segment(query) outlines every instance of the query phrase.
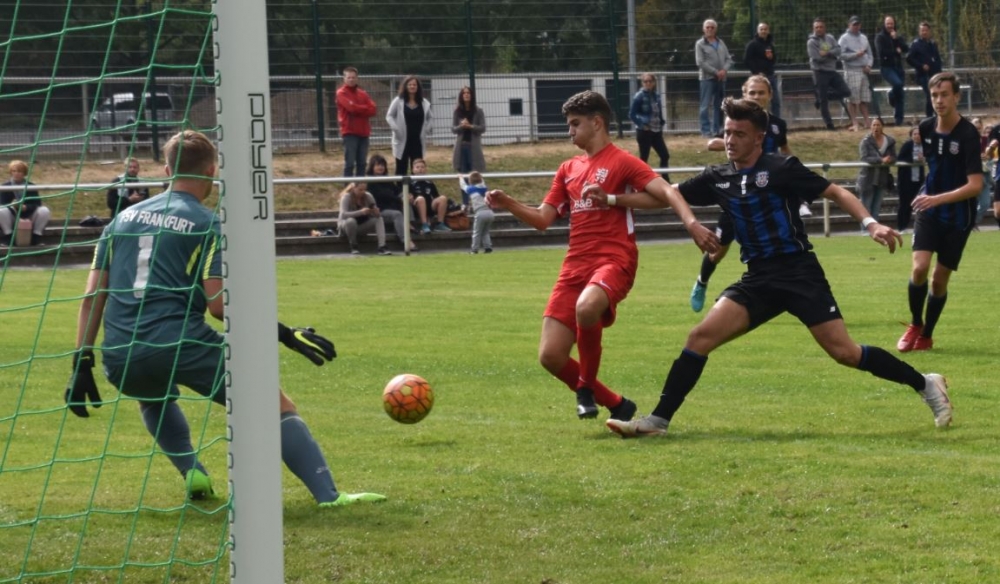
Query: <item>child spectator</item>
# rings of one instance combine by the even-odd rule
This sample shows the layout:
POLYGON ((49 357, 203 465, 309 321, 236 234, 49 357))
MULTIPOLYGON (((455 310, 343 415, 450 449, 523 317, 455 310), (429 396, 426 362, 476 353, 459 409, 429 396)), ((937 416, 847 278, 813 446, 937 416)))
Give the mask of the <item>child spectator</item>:
POLYGON ((410 191, 415 196, 414 205, 421 213, 421 233, 426 234, 432 231, 452 231, 445 223, 448 202, 447 197, 439 193, 435 184, 431 180, 417 178, 417 176, 427 174, 426 162, 421 158, 417 158, 412 164, 414 179, 410 186, 410 191), (433 211, 435 222, 433 226, 428 222, 428 210, 433 211), (425 199, 422 205, 415 199, 419 197, 425 199))
POLYGON ((18 160, 14 160, 9 165, 10 180, 2 184, 6 186, 25 185, 25 190, 5 191, 0 192, 0 245, 14 245, 19 220, 30 220, 31 224, 30 245, 40 245, 45 228, 49 222, 51 214, 49 208, 43 205, 38 191, 26 188, 34 183, 25 180, 29 169, 25 162, 18 160))
POLYGON ((492 253, 492 243, 490 235, 490 228, 494 218, 494 213, 485 200, 487 188, 481 174, 477 170, 468 175, 468 180, 463 176, 459 176, 459 181, 465 208, 471 209, 474 214, 474 222, 472 234, 471 254, 478 254, 479 249, 484 249, 484 253, 492 253))

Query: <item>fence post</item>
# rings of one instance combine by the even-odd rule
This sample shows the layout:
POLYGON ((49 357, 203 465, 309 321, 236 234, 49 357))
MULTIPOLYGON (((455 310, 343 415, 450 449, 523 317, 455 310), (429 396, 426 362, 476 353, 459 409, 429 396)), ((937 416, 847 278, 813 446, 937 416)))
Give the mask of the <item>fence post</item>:
MULTIPOLYGON (((152 121, 150 128, 151 132, 150 136, 151 142, 152 157, 156 162, 160 162, 159 133, 157 103, 158 94, 156 80, 155 50, 156 32, 155 34, 152 18, 152 8, 150 0, 147 0, 145 5, 148 52, 148 61, 150 65, 149 82, 151 99, 148 105, 150 109, 149 114, 152 121)), ((137 114, 143 111, 145 105, 145 97, 140 91, 138 95, 139 100, 136 109, 137 114)), ((136 120, 141 125, 142 121, 136 120)))
POLYGON ((621 104, 619 82, 619 70, 617 52, 617 38, 615 33, 614 2, 608 2, 608 17, 610 58, 613 76, 612 80, 613 94, 613 100, 612 104, 617 120, 617 136, 620 140, 624 135, 623 126, 623 115, 621 104))
POLYGON ((472 91, 475 96, 475 62, 473 36, 472 23, 472 11, 471 0, 466 0, 466 35, 468 62, 469 84, 472 91))
MULTIPOLYGON (((831 237, 830 202, 826 197, 822 198, 823 204, 823 229, 825 237, 831 237)), ((825 163, 822 168, 823 171, 822 176, 828 180, 828 172, 830 168, 830 164, 825 163)))
POLYGON ((320 152, 326 152, 325 137, 325 125, 323 87, 321 64, 320 43, 319 36, 320 36, 318 7, 316 0, 312 0, 313 32, 313 45, 315 77, 315 85, 317 116, 318 137, 320 152))

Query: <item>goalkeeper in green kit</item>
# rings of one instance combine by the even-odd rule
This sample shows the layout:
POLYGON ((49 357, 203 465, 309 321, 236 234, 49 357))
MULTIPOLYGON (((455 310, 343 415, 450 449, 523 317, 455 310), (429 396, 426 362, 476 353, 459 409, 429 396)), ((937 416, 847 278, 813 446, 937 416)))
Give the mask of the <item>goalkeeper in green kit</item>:
MULTIPOLYGON (((122 211, 105 229, 97 245, 79 315, 72 375, 64 396, 69 408, 77 416, 88 417, 87 403, 96 408, 102 405, 92 371, 95 361, 93 347, 102 323, 105 329, 102 349, 104 372, 109 381, 124 395, 137 400, 145 426, 184 478, 188 498, 201 499, 213 495, 211 479, 194 452, 187 421, 177 402, 180 384, 220 404, 225 404, 225 338, 206 323, 205 310, 220 321, 224 314, 219 219, 203 203, 212 191, 218 153, 210 140, 201 133, 186 130, 172 137, 164 147, 167 173, 171 178, 170 190, 122 211)), ((322 452, 288 396, 280 390, 282 460, 305 485, 322 507, 386 500, 375 493, 339 494, 322 452)), ((337 356, 332 342, 308 328, 290 328, 278 323, 278 340, 320 366, 337 356)))

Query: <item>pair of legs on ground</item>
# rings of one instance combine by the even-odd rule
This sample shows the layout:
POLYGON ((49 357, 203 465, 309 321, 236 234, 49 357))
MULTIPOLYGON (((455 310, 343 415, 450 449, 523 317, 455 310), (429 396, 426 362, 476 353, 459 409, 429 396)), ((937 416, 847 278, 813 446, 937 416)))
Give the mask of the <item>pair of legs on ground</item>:
MULTIPOLYGON (((30 217, 20 217, 21 220, 29 219, 31 226, 30 245, 36 245, 40 243, 46 227, 50 221, 51 215, 50 209, 43 205, 37 206, 30 217)), ((13 245, 15 244, 18 219, 10 208, 0 208, 0 244, 7 245, 13 245)))
POLYGON ((783 275, 782 271, 747 274, 737 283, 727 289, 699 325, 690 332, 683 350, 673 364, 665 382, 659 402, 650 416, 626 422, 607 421, 608 428, 624 437, 635 437, 665 434, 670 421, 698 380, 712 351, 786 311, 799 318, 826 353, 838 363, 868 372, 880 378, 909 386, 919 393, 931 409, 938 427, 948 426, 951 421, 951 407, 943 377, 936 374, 922 375, 909 365, 880 348, 859 345, 850 337, 820 267, 816 265, 797 266, 795 271, 783 275), (811 282, 809 286, 802 288, 801 281, 811 282))
POLYGON ((481 249, 488 253, 492 253, 492 241, 490 231, 493 222, 495 218, 494 212, 488 208, 484 208, 479 210, 475 213, 472 233, 471 254, 477 254, 481 249))
POLYGON ((843 78, 837 71, 813 71, 813 75, 816 95, 816 100, 826 127, 831 130, 835 127, 832 121, 829 109, 829 102, 832 100, 837 102, 841 102, 850 96, 850 90, 843 78))
POLYGON ((343 176, 348 177, 354 176, 359 177, 364 177, 366 168, 370 138, 354 135, 346 135, 342 137, 344 152, 344 171, 343 176))
POLYGON ((629 420, 635 415, 636 407, 632 401, 612 391, 597 378, 601 360, 603 328, 613 323, 615 301, 609 296, 608 291, 599 284, 601 270, 597 269, 576 297, 572 311, 554 312, 558 300, 568 301, 574 297, 572 293, 560 296, 564 275, 560 276, 544 317, 539 349, 539 361, 546 370, 577 394, 577 414, 580 419, 596 418, 599 406, 607 407, 614 419, 629 420), (573 345, 577 346, 579 362, 571 357, 573 345))
MULTIPOLYGON (((669 168, 669 151, 665 143, 662 131, 654 131, 638 129, 636 135, 639 153, 639 158, 644 162, 648 162, 651 149, 656 152, 659 158, 659 168, 669 168)), ((668 182, 670 183, 669 174, 665 172, 660 175, 668 182)))
POLYGON ((933 334, 947 299, 947 290, 951 275, 958 267, 970 230, 943 228, 921 214, 917 218, 914 230, 911 276, 908 285, 908 303, 911 313, 911 322, 897 344, 897 350, 904 352, 915 350, 930 350, 933 346, 933 334), (933 273, 930 272, 932 257, 935 252, 939 255, 933 273))
POLYGON ((905 92, 904 88, 905 80, 905 75, 902 68, 892 67, 881 67, 881 74, 883 78, 891 87, 888 96, 889 103, 893 108, 893 115, 894 121, 897 126, 902 125, 904 119, 905 109, 905 92))
POLYGON ((443 231, 450 231, 445 224, 445 219, 447 212, 447 205, 448 201, 446 196, 440 195, 429 201, 426 197, 418 195, 412 198, 413 209, 415 209, 421 225, 421 232, 425 234, 432 232, 432 226, 428 219, 429 216, 428 209, 434 212, 435 221, 434 228, 443 231))
POLYGON ((850 130, 855 131, 869 128, 869 105, 872 101, 871 97, 870 82, 867 74, 860 70, 846 70, 845 75, 846 81, 850 95, 848 99, 848 115, 851 123, 850 130))
MULTIPOLYGON (((179 394, 178 384, 183 385, 221 405, 225 405, 225 362, 221 339, 219 345, 187 345, 177 351, 168 351, 134 360, 123 366, 105 365, 109 380, 121 393, 138 399, 140 412, 147 429, 184 479, 189 499, 211 498, 213 492, 208 472, 198 459, 198 452, 192 444, 189 424, 177 401, 179 394)), ((337 489, 324 456, 294 404, 280 388, 280 432, 282 461, 310 491, 317 503, 323 506, 339 506, 361 501, 382 501, 384 496, 371 493, 341 494, 337 489)))
POLYGON ((338 222, 339 233, 346 238, 349 242, 351 253, 356 255, 360 253, 358 236, 370 233, 375 231, 377 239, 377 250, 380 255, 391 255, 386 246, 386 234, 384 220, 380 217, 363 217, 359 222, 359 218, 350 217, 338 222))

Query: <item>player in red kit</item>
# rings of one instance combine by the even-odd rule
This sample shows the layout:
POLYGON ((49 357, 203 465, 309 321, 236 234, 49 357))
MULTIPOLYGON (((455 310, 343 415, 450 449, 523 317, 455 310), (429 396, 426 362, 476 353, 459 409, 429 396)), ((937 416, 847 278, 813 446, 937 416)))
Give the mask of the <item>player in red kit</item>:
POLYGON ((613 419, 628 420, 635 416, 636 404, 609 389, 598 380, 603 329, 614 323, 618 303, 625 299, 634 282, 638 261, 632 210, 615 206, 615 194, 639 191, 662 193, 680 217, 697 245, 704 251, 714 251, 719 244, 715 233, 701 225, 678 192, 641 160, 611 143, 608 127, 612 117, 610 106, 603 96, 591 91, 584 91, 569 98, 562 108, 573 143, 585 152, 563 163, 554 178, 550 190, 539 207, 529 207, 500 190, 489 191, 486 199, 492 207, 506 209, 522 221, 539 230, 545 230, 558 218, 570 215, 569 248, 544 313, 539 355, 542 366, 576 393, 578 418, 596 418, 599 405, 608 408, 613 419), (607 197, 608 205, 600 205, 589 197, 599 193, 607 197), (574 343, 578 347, 579 362, 570 357, 574 343))

